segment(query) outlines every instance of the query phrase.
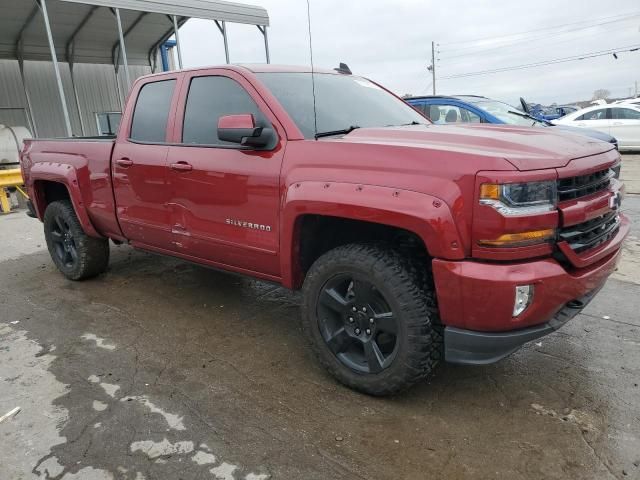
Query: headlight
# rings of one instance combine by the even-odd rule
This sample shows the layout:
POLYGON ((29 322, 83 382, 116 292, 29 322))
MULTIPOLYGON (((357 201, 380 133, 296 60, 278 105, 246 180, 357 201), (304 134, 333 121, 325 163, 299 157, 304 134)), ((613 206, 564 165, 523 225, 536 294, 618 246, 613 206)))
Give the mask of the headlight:
POLYGON ((502 214, 506 216, 515 216, 544 213, 555 209, 556 203, 556 181, 542 181, 540 182, 517 183, 503 184, 482 184, 480 190, 480 203, 494 208, 502 214))

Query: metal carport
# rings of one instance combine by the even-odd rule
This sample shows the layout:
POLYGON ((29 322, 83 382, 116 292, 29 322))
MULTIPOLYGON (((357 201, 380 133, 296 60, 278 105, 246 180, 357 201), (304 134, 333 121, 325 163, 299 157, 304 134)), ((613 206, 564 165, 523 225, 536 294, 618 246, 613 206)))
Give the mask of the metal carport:
POLYGON ((113 64, 117 73, 120 63, 124 67, 127 89, 131 83, 128 74, 128 65, 148 65, 155 71, 158 47, 172 35, 176 35, 179 68, 182 68, 182 57, 177 29, 190 18, 200 18, 214 21, 222 35, 227 63, 229 56, 226 28, 227 23, 255 24, 264 38, 266 61, 269 62, 267 29, 269 22, 267 11, 263 7, 213 0, 0 0, 0 59, 18 60, 29 116, 33 119, 30 97, 24 78, 23 61, 28 60, 52 61, 64 116, 67 135, 72 136, 72 129, 58 62, 68 62, 76 106, 80 111, 73 73, 73 65, 78 63, 113 64))

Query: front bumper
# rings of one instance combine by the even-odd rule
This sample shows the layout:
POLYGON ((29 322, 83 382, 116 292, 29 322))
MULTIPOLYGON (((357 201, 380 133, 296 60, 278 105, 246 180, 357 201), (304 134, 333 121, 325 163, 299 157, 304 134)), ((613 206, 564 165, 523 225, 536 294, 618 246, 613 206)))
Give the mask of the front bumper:
POLYGON ((615 239, 598 249, 598 256, 588 255, 592 263, 581 268, 567 267, 554 258, 546 258, 527 262, 495 263, 475 261, 452 261, 435 259, 432 263, 441 321, 444 326, 446 359, 453 362, 482 364, 496 361, 512 352, 525 343, 553 331, 577 314, 602 286, 615 269, 621 253, 621 245, 629 230, 629 220, 621 215, 622 224, 615 239), (526 310, 517 317, 513 316, 515 287, 521 285, 534 285, 533 300, 526 310))
POLYGON ((600 289, 597 289, 578 299, 570 301, 555 314, 552 319, 543 324, 532 327, 506 332, 491 333, 468 330, 452 327, 445 327, 444 331, 445 353, 445 360, 451 363, 477 365, 489 364, 500 360, 517 350, 526 343, 539 338, 555 331, 561 327, 580 312, 595 296, 600 289))

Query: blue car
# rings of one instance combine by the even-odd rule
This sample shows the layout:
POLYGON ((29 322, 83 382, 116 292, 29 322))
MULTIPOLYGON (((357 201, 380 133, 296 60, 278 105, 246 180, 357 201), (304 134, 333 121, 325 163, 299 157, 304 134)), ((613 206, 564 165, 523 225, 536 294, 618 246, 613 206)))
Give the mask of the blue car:
POLYGON ((404 98, 407 102, 436 124, 465 123, 478 123, 501 124, 541 127, 551 127, 555 129, 579 134, 610 143, 618 149, 618 142, 614 137, 602 132, 582 128, 559 125, 555 125, 545 120, 541 120, 519 110, 511 105, 484 97, 471 95, 462 95, 458 96, 427 96, 404 98))

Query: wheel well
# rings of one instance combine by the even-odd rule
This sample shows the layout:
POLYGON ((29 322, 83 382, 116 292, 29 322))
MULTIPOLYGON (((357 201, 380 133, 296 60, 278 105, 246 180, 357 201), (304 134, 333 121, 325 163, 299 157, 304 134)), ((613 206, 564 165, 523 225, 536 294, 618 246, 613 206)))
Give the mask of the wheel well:
POLYGON ((37 205, 39 207, 42 218, 47 207, 51 202, 62 200, 70 200, 70 195, 66 185, 58 182, 50 181, 36 181, 34 186, 37 193, 38 199, 37 205))
POLYGON ((318 215, 304 215, 298 219, 297 230, 297 247, 294 260, 300 275, 293 275, 299 279, 295 281, 296 288, 300 287, 303 280, 312 264, 322 255, 328 251, 339 246, 352 243, 387 243, 398 249, 405 251, 409 255, 425 258, 429 256, 427 248, 421 238, 413 232, 397 227, 365 221, 318 215))

